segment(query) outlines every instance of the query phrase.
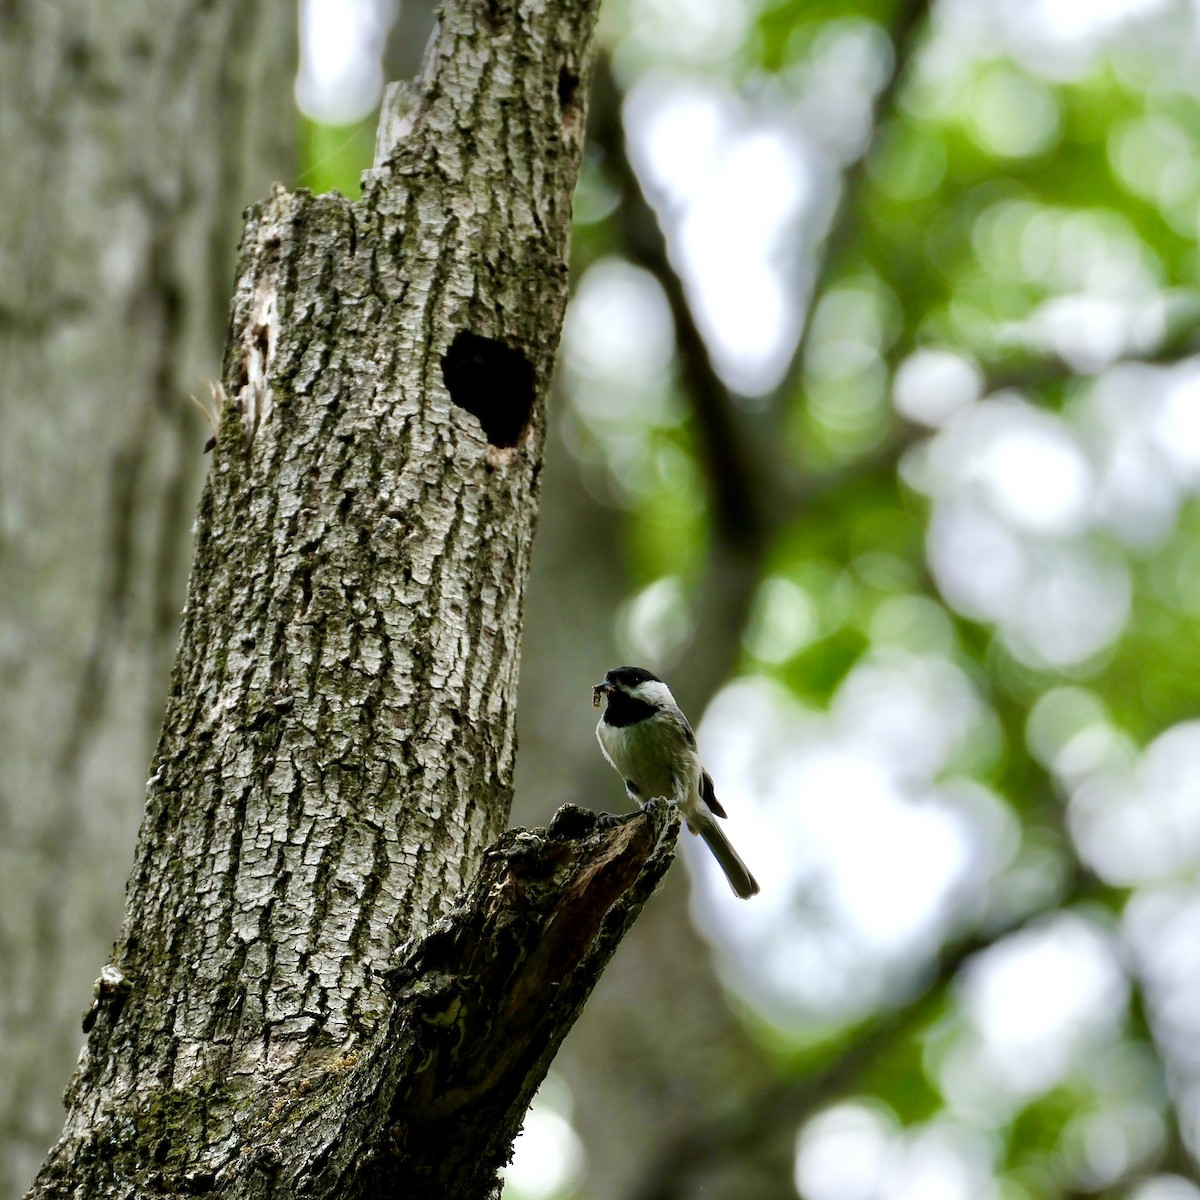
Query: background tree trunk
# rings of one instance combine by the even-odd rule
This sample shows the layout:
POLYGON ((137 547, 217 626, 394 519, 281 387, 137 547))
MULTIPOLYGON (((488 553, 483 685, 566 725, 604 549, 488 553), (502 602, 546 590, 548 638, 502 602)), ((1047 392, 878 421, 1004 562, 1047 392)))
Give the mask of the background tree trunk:
MULTIPOLYGON (((565 301, 570 199, 583 141, 582 82, 595 5, 449 5, 418 81, 381 120, 383 150, 358 203, 279 190, 248 219, 225 366, 223 421, 200 514, 197 548, 171 698, 154 764, 113 977, 68 1097, 68 1124, 31 1194, 129 1195, 198 1188, 259 1195, 268 1175, 285 1194, 354 1195, 387 1127, 406 1031, 380 1034, 392 1005, 381 974, 400 945, 420 937, 447 910, 507 821, 513 781, 515 696, 522 602, 532 538, 548 385, 565 301), (339 1121, 326 1121, 312 1108, 334 1103, 327 1088, 290 1108, 287 1102, 341 1078, 339 1121)), ((611 949, 611 931, 597 928, 596 970, 611 949)), ((652 837, 639 850, 666 869, 652 837)))
POLYGON ((141 807, 139 799, 161 713, 177 631, 206 430, 186 399, 217 375, 241 207, 293 171, 296 16, 292 0, 95 4, 17 0, 0 17, 0 355, 0 670, 4 717, 0 727, 0 1029, 0 1198, 22 1193, 61 1125, 60 1095, 80 1043, 79 1019, 119 921, 121 886, 141 807))
MULTIPOLYGON (((714 966, 712 950, 691 923, 688 874, 677 866, 619 948, 555 1062, 554 1070, 569 1084, 574 1104, 574 1124, 587 1152, 586 1194, 599 1200, 647 1200, 663 1187, 662 1162, 691 1130, 724 1120, 734 1124, 777 1074, 731 1010, 714 966)), ((630 591, 620 544, 622 516, 589 494, 552 417, 541 516, 530 581, 519 722, 521 747, 514 818, 519 824, 544 822, 555 799, 590 807, 619 809, 625 805, 620 780, 601 757, 588 721, 564 722, 558 712, 563 694, 580 694, 608 667, 621 660, 614 617, 630 591)), ((673 1195, 765 1200, 793 1197, 794 1130, 788 1129, 772 1143, 748 1145, 732 1164, 700 1164, 694 1174, 672 1177, 673 1195)), ((706 697, 690 661, 678 664, 668 678, 690 715, 699 720, 706 697)))

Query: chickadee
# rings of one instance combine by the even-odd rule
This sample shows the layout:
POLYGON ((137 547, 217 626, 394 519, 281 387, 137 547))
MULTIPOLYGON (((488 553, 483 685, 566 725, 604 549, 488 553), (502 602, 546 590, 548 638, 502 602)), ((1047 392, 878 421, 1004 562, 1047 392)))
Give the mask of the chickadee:
POLYGON ((694 733, 665 683, 643 668, 624 666, 610 670, 603 681, 593 687, 593 706, 599 708, 602 698, 607 701, 596 731, 604 756, 623 778, 628 796, 643 807, 659 797, 679 807, 690 831, 703 837, 739 898, 748 898, 758 893, 760 887, 714 820, 727 815, 715 795, 712 779, 700 763, 694 733))

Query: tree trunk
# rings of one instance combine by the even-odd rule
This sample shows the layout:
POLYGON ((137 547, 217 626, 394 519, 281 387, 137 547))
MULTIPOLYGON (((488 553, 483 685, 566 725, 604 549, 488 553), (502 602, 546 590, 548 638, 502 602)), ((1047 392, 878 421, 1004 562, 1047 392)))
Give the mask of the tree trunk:
POLYGON ((0 10, 0 417, 0 680, 4 692, 0 732, 0 1078, 0 1198, 21 1195, 61 1125, 60 1091, 79 1050, 79 1014, 120 919, 120 888, 141 809, 139 795, 161 720, 189 558, 189 530, 202 477, 203 424, 186 399, 217 373, 242 206, 293 170, 295 11, 291 0, 106 4, 12 0, 0 10))
POLYGON ((68 1123, 30 1195, 127 1196, 208 1190, 229 1196, 487 1196, 530 1096, 605 961, 668 863, 676 822, 652 813, 609 827, 569 809, 546 832, 510 832, 483 858, 507 821, 512 788, 515 696, 522 603, 534 523, 547 391, 564 303, 570 199, 582 145, 585 60, 596 6, 561 0, 447 4, 416 85, 392 92, 381 120, 380 150, 359 202, 279 189, 248 217, 224 370, 222 420, 198 524, 198 541, 170 703, 155 759, 121 935, 89 1016, 91 1035, 68 1095, 68 1123))

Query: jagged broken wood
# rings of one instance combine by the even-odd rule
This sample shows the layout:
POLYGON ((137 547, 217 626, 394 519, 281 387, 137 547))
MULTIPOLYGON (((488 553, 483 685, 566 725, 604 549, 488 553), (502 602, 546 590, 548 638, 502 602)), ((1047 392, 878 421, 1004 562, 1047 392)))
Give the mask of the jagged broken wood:
POLYGON ((420 940, 402 949, 385 982, 395 1001, 383 1043, 388 1052, 366 1067, 349 1110, 358 1110, 361 1092, 376 1096, 394 1153, 382 1153, 372 1168, 379 1191, 408 1196, 480 1198, 490 1196, 537 1086, 615 949, 671 864, 680 823, 674 810, 642 811, 614 825, 601 823, 593 812, 565 805, 547 828, 511 830, 485 853, 481 870, 461 901, 420 940))

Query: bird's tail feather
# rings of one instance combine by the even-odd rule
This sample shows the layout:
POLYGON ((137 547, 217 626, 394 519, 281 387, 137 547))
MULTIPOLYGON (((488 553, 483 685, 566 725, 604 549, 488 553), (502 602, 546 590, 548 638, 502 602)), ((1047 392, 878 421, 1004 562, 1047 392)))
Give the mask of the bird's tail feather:
POLYGON ((746 899, 760 892, 759 885, 713 818, 707 817, 700 820, 688 821, 704 840, 721 867, 735 894, 740 898, 746 899))

